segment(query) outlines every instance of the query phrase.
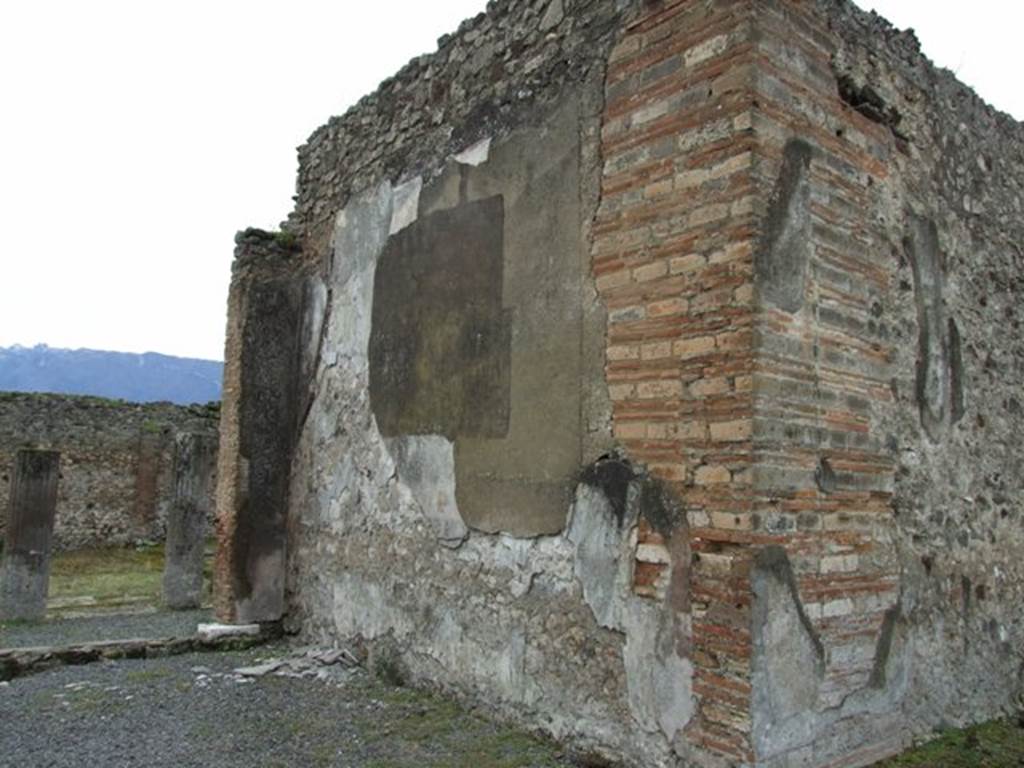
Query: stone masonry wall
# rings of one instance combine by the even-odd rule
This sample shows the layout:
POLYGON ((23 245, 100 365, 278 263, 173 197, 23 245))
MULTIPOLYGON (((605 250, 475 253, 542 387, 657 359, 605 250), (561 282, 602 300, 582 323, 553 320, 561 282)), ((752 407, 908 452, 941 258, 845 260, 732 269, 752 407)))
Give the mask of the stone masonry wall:
MULTIPOLYGON (((637 5, 620 18, 608 2, 566 8, 554 1, 514 16, 517 3, 497 4, 429 60, 419 61, 356 109, 318 132, 300 152, 299 202, 290 227, 302 226, 306 259, 321 265, 327 298, 313 399, 293 459, 290 532, 290 620, 311 634, 361 636, 412 676, 489 698, 511 716, 541 722, 557 735, 641 761, 703 752, 748 760, 750 649, 745 602, 730 571, 731 549, 749 523, 753 250, 751 152, 735 135, 749 133, 752 96, 750 8, 745 3, 637 5), (458 227, 455 212, 494 192, 504 199, 504 239, 475 257, 507 248, 502 301, 511 318, 510 400, 489 407, 473 388, 468 411, 497 408, 504 424, 449 423, 448 408, 417 391, 379 398, 399 411, 377 412, 373 366, 416 354, 415 372, 434 365, 423 347, 443 342, 431 335, 410 350, 389 347, 376 315, 416 299, 388 299, 390 248, 409 230, 424 261, 432 227, 458 227), (451 121, 376 132, 366 168, 340 164, 370 140, 352 126, 375 126, 392 91, 407 105, 428 91, 448 95, 446 84, 473 97, 437 100, 451 121), (471 67, 457 86, 432 74, 469 61, 459 44, 497 57, 483 72, 547 72, 545 88, 493 87, 471 67), (536 468, 551 474, 558 465, 551 438, 582 431, 554 504, 516 489, 536 468), (571 287, 573 269, 551 282, 531 260, 563 246, 579 252, 582 295, 571 287), (538 338, 561 348, 548 371, 542 351, 528 359, 516 350, 530 316, 551 323, 538 338), (528 292, 546 284, 564 308, 516 298, 517 271, 528 292), (551 600, 565 620, 538 625, 532 615, 534 601, 551 600), (575 367, 573 404, 559 401, 556 371, 575 367), (475 482, 512 473, 483 497, 483 517, 476 519, 475 482), (419 155, 433 130, 450 137, 432 162, 419 155), (548 176, 580 187, 560 204, 548 176), (543 436, 561 413, 582 418, 543 436), (531 28, 538 54, 514 46, 531 28), (580 240, 557 245, 573 218, 580 240), (517 438, 516 422, 533 411, 539 417, 517 438), (465 561, 484 571, 473 581, 459 576, 465 561), (334 206, 338 212, 328 236, 319 219, 334 206), (373 188, 378 173, 391 169, 390 181, 373 188), (516 254, 523 231, 537 238, 516 254), (513 41, 511 52, 491 40, 504 35, 513 41), (586 661, 596 655, 610 661, 597 669, 586 661), (573 328, 582 320, 583 339, 573 342, 573 328), (584 355, 574 362, 569 350, 582 344, 584 355), (504 94, 497 112, 481 109, 504 94), (521 449, 523 461, 501 467, 521 449), (572 197, 585 205, 569 214, 572 197)), ((463 364, 439 377, 449 389, 463 364)), ((418 294, 434 290, 418 275, 418 294)))
POLYGON ((482 140, 499 136, 545 112, 545 106, 558 99, 563 88, 593 77, 595 67, 602 67, 623 10, 636 3, 631 0, 514 0, 489 4, 488 11, 463 22, 456 33, 439 38, 437 52, 416 58, 342 116, 333 117, 300 147, 296 202, 286 228, 303 236, 308 254, 322 256, 329 248, 336 215, 353 195, 373 188, 384 179, 394 182, 411 175, 429 176, 438 172, 446 160, 482 140))
MULTIPOLYGON (((649 473, 640 461, 614 453, 609 391, 604 375, 607 340, 602 281, 591 268, 591 230, 601 193, 606 61, 622 23, 615 3, 499 3, 465 26, 432 57, 419 60, 350 113, 320 130, 300 152, 299 202, 290 226, 301 226, 306 256, 321 266, 327 301, 312 404, 298 437, 292 473, 289 530, 289 622, 315 638, 361 637, 372 659, 411 678, 488 702, 504 715, 571 740, 577 748, 630 757, 636 764, 667 761, 693 714, 692 672, 683 638, 689 633, 685 583, 655 577, 665 553, 648 518, 656 518, 677 558, 686 557, 686 522, 665 480, 679 478, 676 456, 662 457, 659 473, 649 473), (496 281, 443 301, 442 308, 479 296, 463 312, 412 309, 422 320, 400 333, 389 330, 387 314, 474 272, 493 269, 496 281), (448 232, 452 242, 475 243, 478 235, 451 231, 482 220, 499 239, 465 254, 480 266, 460 268, 457 254, 431 250, 431 232, 448 232), (416 274, 417 292, 399 300, 403 240, 443 279, 435 289, 428 275, 416 274), (414 354, 417 387, 389 399, 389 369, 414 354), (472 327, 494 341, 472 349, 445 340, 472 327), (649 583, 631 587, 636 551, 651 562, 649 583), (419 371, 445 364, 451 354, 465 363, 419 379, 419 371), (499 287, 497 315, 480 302, 495 283, 499 287), (439 373, 450 391, 438 397, 428 383, 439 373), (614 503, 607 497, 618 473, 621 483, 614 503), (399 412, 379 411, 380 404, 398 402, 399 412), (460 211, 481 207, 463 224, 460 211), (478 371, 460 383, 460 370, 478 371)), ((684 45, 696 49, 714 30, 701 28, 684 45)), ((639 6, 624 11, 639 21, 645 13, 639 6)))
POLYGON ((898 750, 940 722, 961 724, 1014 711, 1024 690, 1021 451, 1015 436, 1024 425, 1018 404, 1024 349, 1016 331, 1022 276, 1024 128, 994 111, 946 72, 938 72, 921 56, 914 38, 838 0, 813 3, 765 3, 758 15, 756 174, 766 202, 757 259, 757 364, 754 380, 755 544, 759 545, 753 570, 755 655, 753 741, 763 765, 863 765, 898 750))
POLYGON ((55 547, 66 550, 90 547, 121 546, 139 541, 163 540, 166 510, 171 500, 174 441, 175 433, 186 430, 217 434, 218 410, 199 406, 184 407, 167 404, 134 404, 89 397, 20 393, 0 393, 0 510, 0 532, 5 524, 12 461, 19 448, 51 449, 62 453, 55 530, 55 547))
POLYGON ((220 472, 221 616, 276 620, 317 641, 348 640, 360 644, 374 667, 475 700, 586 751, 637 766, 859 766, 892 753, 939 723, 984 719, 1019 706, 1024 672, 1021 469, 1019 384, 1024 364, 1015 299, 1021 290, 1022 129, 923 59, 914 40, 843 0, 511 0, 495 2, 301 147, 296 207, 281 236, 247 231, 239 238, 231 300, 220 472))

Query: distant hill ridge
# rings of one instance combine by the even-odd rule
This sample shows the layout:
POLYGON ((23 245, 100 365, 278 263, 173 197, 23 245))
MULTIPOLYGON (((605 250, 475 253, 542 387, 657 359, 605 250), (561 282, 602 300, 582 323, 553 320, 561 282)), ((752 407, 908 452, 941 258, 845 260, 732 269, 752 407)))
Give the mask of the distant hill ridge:
POLYGON ((170 356, 154 353, 139 354, 82 349, 70 350, 38 345, 30 348, 17 346, 6 348, 0 346, 0 391, 41 392, 87 395, 138 402, 155 402, 166 401, 179 404, 205 403, 220 400, 223 369, 222 362, 170 356))

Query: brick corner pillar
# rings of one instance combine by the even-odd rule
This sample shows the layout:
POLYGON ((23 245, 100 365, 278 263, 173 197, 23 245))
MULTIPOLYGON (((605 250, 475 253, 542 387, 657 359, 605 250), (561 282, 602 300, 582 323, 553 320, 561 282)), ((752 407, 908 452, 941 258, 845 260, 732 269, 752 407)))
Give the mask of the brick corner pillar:
POLYGON ((203 572, 203 558, 216 446, 213 437, 200 433, 184 433, 176 436, 174 462, 174 497, 168 514, 163 581, 164 602, 170 608, 176 610, 199 608, 202 598, 203 572))
POLYGON ((228 623, 274 622, 282 618, 285 608, 286 528, 290 466, 298 415, 304 285, 300 246, 289 239, 256 230, 247 230, 237 236, 229 299, 216 500, 217 553, 214 572, 214 602, 218 619, 228 623))
POLYGON ((613 432, 624 453, 668 486, 687 513, 689 558, 679 564, 636 562, 645 587, 669 581, 674 568, 688 577, 689 625, 675 631, 692 664, 693 714, 672 747, 697 766, 861 766, 896 752, 905 737, 899 685, 886 679, 900 630, 900 577, 891 504, 895 468, 881 428, 891 399, 893 344, 871 314, 893 280, 891 251, 875 211, 893 150, 891 132, 843 103, 832 66, 835 40, 821 3, 731 1, 653 4, 633 22, 609 60, 602 134, 602 202, 593 228, 592 271, 609 313, 606 375, 613 404, 613 432))
POLYGON ((755 258, 754 489, 750 573, 752 669, 751 739, 757 766, 803 765, 809 768, 866 765, 900 750, 907 735, 900 713, 902 689, 886 677, 889 656, 897 657, 900 613, 900 572, 891 502, 895 465, 883 429, 891 404, 893 338, 872 317, 894 281, 892 250, 879 215, 895 143, 889 129, 844 104, 833 65, 839 41, 824 5, 775 2, 759 5, 756 17, 757 106, 753 119, 760 220, 755 258))
POLYGON ((160 430, 152 431, 144 426, 139 431, 136 447, 135 462, 134 494, 130 524, 130 534, 133 540, 138 541, 152 540, 158 536, 158 499, 160 492, 160 481, 162 458, 165 447, 165 437, 160 430))
MULTIPOLYGON (((755 526, 752 505, 755 340, 754 255, 759 223, 756 214, 763 197, 755 176, 754 155, 758 139, 751 129, 755 100, 753 2, 648 4, 627 29, 609 62, 601 142, 603 162, 602 201, 594 227, 592 264, 598 290, 609 311, 606 376, 613 405, 613 434, 626 455, 664 483, 686 517, 678 528, 688 540, 657 563, 636 561, 634 591, 646 596, 646 582, 685 584, 687 616, 675 629, 677 647, 685 647, 692 670, 693 714, 674 737, 673 750, 693 765, 753 765, 756 759, 751 738, 752 687, 749 577, 755 526)), ((648 549, 658 544, 658 536, 641 525, 637 532, 648 549)))
POLYGON ((16 457, 9 502, 9 512, 2 568, 0 572, 0 620, 40 620, 44 617, 47 597, 59 474, 60 452, 22 449, 16 457))

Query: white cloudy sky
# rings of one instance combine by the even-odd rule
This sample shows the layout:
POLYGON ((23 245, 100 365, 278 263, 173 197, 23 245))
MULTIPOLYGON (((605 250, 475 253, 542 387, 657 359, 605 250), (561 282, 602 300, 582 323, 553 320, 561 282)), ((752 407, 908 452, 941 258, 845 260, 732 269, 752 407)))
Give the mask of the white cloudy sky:
MULTIPOLYGON (((0 5, 0 210, 5 220, 0 256, 0 346, 43 344, 219 358, 222 354, 226 292, 235 231, 250 225, 274 229, 291 208, 296 160, 294 149, 328 116, 339 113, 414 56, 434 49, 436 38, 485 6, 485 0, 395 0, 373 4, 346 0, 34 0, 0 5)), ((863 0, 900 27, 915 27, 928 56, 954 71, 996 106, 1024 119, 1019 37, 1024 5, 1006 0, 863 0)))

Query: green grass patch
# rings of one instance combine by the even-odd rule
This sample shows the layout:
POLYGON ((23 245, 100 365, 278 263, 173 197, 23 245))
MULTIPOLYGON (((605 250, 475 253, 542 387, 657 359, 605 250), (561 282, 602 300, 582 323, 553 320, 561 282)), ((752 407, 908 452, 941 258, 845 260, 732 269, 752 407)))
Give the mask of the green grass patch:
POLYGON ((126 673, 125 678, 128 682, 135 684, 142 684, 153 683, 169 677, 173 674, 170 670, 162 668, 144 668, 130 671, 126 673))
MULTIPOLYGON (((48 601, 48 613, 52 616, 108 611, 125 608, 137 610, 154 609, 161 607, 164 560, 164 549, 162 545, 148 547, 80 550, 55 554, 51 567, 48 601)), ((208 598, 212 572, 212 548, 208 547, 204 569, 204 582, 208 598)))
POLYGON ((158 605, 161 596, 164 555, 162 547, 82 550, 56 554, 51 567, 49 598, 51 613, 127 605, 152 606, 158 605))
POLYGON ((369 684, 363 694, 367 699, 379 701, 385 705, 383 710, 357 715, 353 719, 370 751, 376 753, 366 765, 376 768, 396 768, 411 765, 435 768, 554 768, 560 765, 557 748, 554 744, 488 720, 465 710, 454 701, 409 688, 395 688, 379 682, 369 684))
POLYGON ((1005 721, 990 722, 961 730, 951 729, 942 733, 937 739, 890 760, 879 764, 878 768, 1019 768, 1024 765, 1024 723, 1005 721))

